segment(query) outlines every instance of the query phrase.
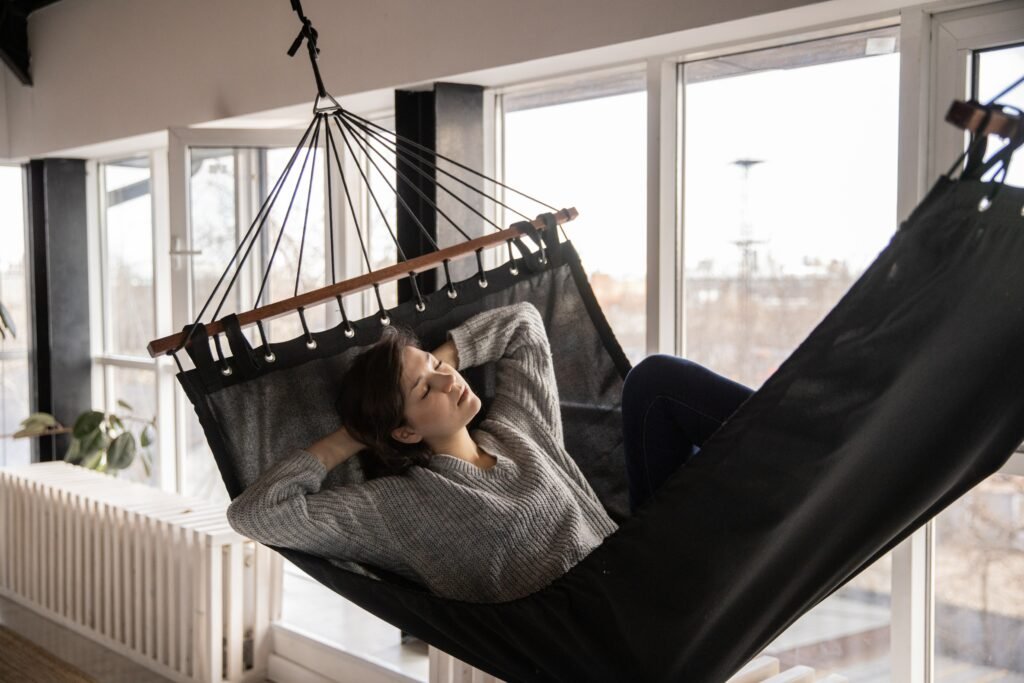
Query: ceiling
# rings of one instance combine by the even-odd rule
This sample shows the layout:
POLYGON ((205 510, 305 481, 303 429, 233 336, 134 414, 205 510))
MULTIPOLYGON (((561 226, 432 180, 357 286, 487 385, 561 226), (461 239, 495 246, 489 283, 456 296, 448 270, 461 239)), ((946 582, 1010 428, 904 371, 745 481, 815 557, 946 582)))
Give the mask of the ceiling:
POLYGON ((27 34, 27 18, 33 12, 60 0, 0 0, 0 58, 24 85, 31 85, 30 68, 30 58, 27 34))

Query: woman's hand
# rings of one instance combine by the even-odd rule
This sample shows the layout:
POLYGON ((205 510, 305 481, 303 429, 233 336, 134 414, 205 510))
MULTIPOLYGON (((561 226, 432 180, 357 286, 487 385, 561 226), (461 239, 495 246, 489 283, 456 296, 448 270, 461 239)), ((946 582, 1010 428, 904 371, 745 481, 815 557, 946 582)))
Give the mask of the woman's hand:
POLYGON ((457 349, 453 341, 449 339, 432 352, 434 356, 441 360, 446 362, 457 370, 459 361, 457 349))
POLYGON ((331 433, 305 449, 319 459, 324 465, 328 471, 345 461, 365 448, 364 444, 355 439, 343 425, 341 428, 331 433))

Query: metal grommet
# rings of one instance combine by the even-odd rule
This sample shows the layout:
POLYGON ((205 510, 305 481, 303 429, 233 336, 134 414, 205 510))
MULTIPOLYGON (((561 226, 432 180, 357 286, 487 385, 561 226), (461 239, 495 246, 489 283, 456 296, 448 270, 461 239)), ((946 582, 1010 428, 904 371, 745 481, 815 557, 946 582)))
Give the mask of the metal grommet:
POLYGON ((478 279, 478 284, 481 288, 485 288, 488 287, 488 282, 485 278, 482 278, 478 279))
POLYGON ((518 267, 514 266, 510 268, 510 273, 513 275, 518 275, 519 271, 518 267))
POLYGON ((306 342, 306 344, 307 348, 312 349, 316 349, 318 344, 316 340, 311 338, 310 340, 306 342))
POLYGON ((272 352, 268 353, 270 354, 266 354, 265 353, 264 358, 268 363, 272 363, 276 361, 276 354, 272 352))
POLYGON ((458 294, 457 290, 453 289, 448 289, 447 292, 449 299, 453 299, 457 298, 458 294))
POLYGON ((344 333, 346 337, 350 338, 354 337, 355 333, 354 329, 350 326, 349 326, 345 329, 344 333))
POLYGON ((230 376, 233 372, 232 368, 229 365, 225 364, 225 365, 221 370, 222 375, 226 376, 230 376))
POLYGON ((418 301, 415 306, 415 307, 418 312, 422 312, 427 309, 426 308, 426 304, 422 301, 418 301))
POLYGON ((992 201, 986 196, 980 200, 978 207, 978 211, 983 212, 987 210, 991 207, 992 201))
POLYGON ((539 263, 543 265, 545 265, 549 262, 546 255, 543 255, 539 257, 539 263))
POLYGON ((385 313, 380 319, 381 325, 385 326, 389 325, 391 321, 389 316, 385 313))

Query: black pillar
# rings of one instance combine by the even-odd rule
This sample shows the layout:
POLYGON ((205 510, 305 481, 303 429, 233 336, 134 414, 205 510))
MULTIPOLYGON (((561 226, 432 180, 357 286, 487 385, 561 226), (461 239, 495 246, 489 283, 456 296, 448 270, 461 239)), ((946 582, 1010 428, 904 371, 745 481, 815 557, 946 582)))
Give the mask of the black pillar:
MULTIPOLYGON (((482 171, 484 158, 483 121, 483 90, 481 86, 437 82, 431 91, 395 91, 396 133, 475 170, 482 171)), ((482 221, 466 204, 483 214, 483 196, 430 167, 429 163, 418 163, 423 174, 417 172, 408 158, 400 155, 398 187, 399 193, 431 237, 442 248, 466 241, 467 237, 452 227, 452 221, 472 239, 494 229, 482 221), (461 197, 461 202, 444 190, 436 189, 437 182, 461 197), (411 188, 414 183, 430 201, 411 188), (430 206, 431 201, 448 219, 430 206), (403 181, 403 174, 412 182, 403 181)), ((435 250, 400 201, 397 210, 396 234, 405 256, 410 259, 435 250)), ((463 280, 478 271, 475 259, 467 258, 448 264, 453 281, 463 280)), ((432 292, 445 284, 443 267, 422 274, 418 278, 422 293, 432 292)), ((482 188, 482 180, 430 155, 427 160, 476 188, 482 188)), ((412 290, 407 279, 399 280, 398 298, 403 302, 412 298, 412 290)), ((402 145, 401 150, 423 153, 408 145, 402 145)))
MULTIPOLYGON (((29 242, 28 249, 31 272, 30 310, 35 342, 30 375, 31 410, 54 414, 62 424, 71 427, 79 414, 91 407, 91 373, 88 268, 88 242, 86 212, 85 161, 77 159, 42 159, 30 161, 27 167, 27 200, 29 216, 29 242)), ((44 461, 62 459, 70 441, 68 434, 37 438, 37 450, 33 460, 44 461)))

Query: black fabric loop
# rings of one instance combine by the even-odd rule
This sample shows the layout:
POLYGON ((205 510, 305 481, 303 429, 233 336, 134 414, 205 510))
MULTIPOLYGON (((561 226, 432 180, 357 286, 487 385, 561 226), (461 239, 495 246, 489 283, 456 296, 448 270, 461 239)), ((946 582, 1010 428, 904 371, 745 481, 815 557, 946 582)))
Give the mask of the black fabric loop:
POLYGON ((545 223, 545 230, 543 234, 544 241, 547 243, 549 251, 553 254, 552 259, 555 266, 561 265, 560 256, 558 230, 558 224, 555 216, 551 213, 543 213, 537 217, 545 223))
POLYGON ((213 358, 209 343, 209 338, 205 323, 200 322, 183 326, 183 331, 186 335, 191 334, 191 338, 185 349, 196 368, 205 387, 217 386, 220 382, 220 374, 213 358))
MULTIPOLYGON (((975 137, 968 146, 966 153, 967 161, 961 173, 961 178, 981 178, 974 175, 983 162, 988 144, 988 135, 982 132, 975 133, 975 137)), ((992 116, 992 110, 987 107, 981 123, 978 128, 978 131, 984 131, 992 116)), ((969 102, 977 104, 974 99, 969 102)))
POLYGON ((521 221, 515 223, 510 226, 520 230, 529 236, 537 245, 539 250, 536 254, 528 251, 522 244, 520 238, 515 238, 515 241, 520 243, 521 248, 524 252, 524 258, 529 265, 532 261, 536 261, 538 265, 542 267, 547 258, 545 241, 540 232, 530 221, 521 221))
POLYGON ((236 313, 232 313, 221 319, 235 362, 235 370, 248 375, 258 372, 262 367, 258 354, 254 350, 245 336, 236 313))

